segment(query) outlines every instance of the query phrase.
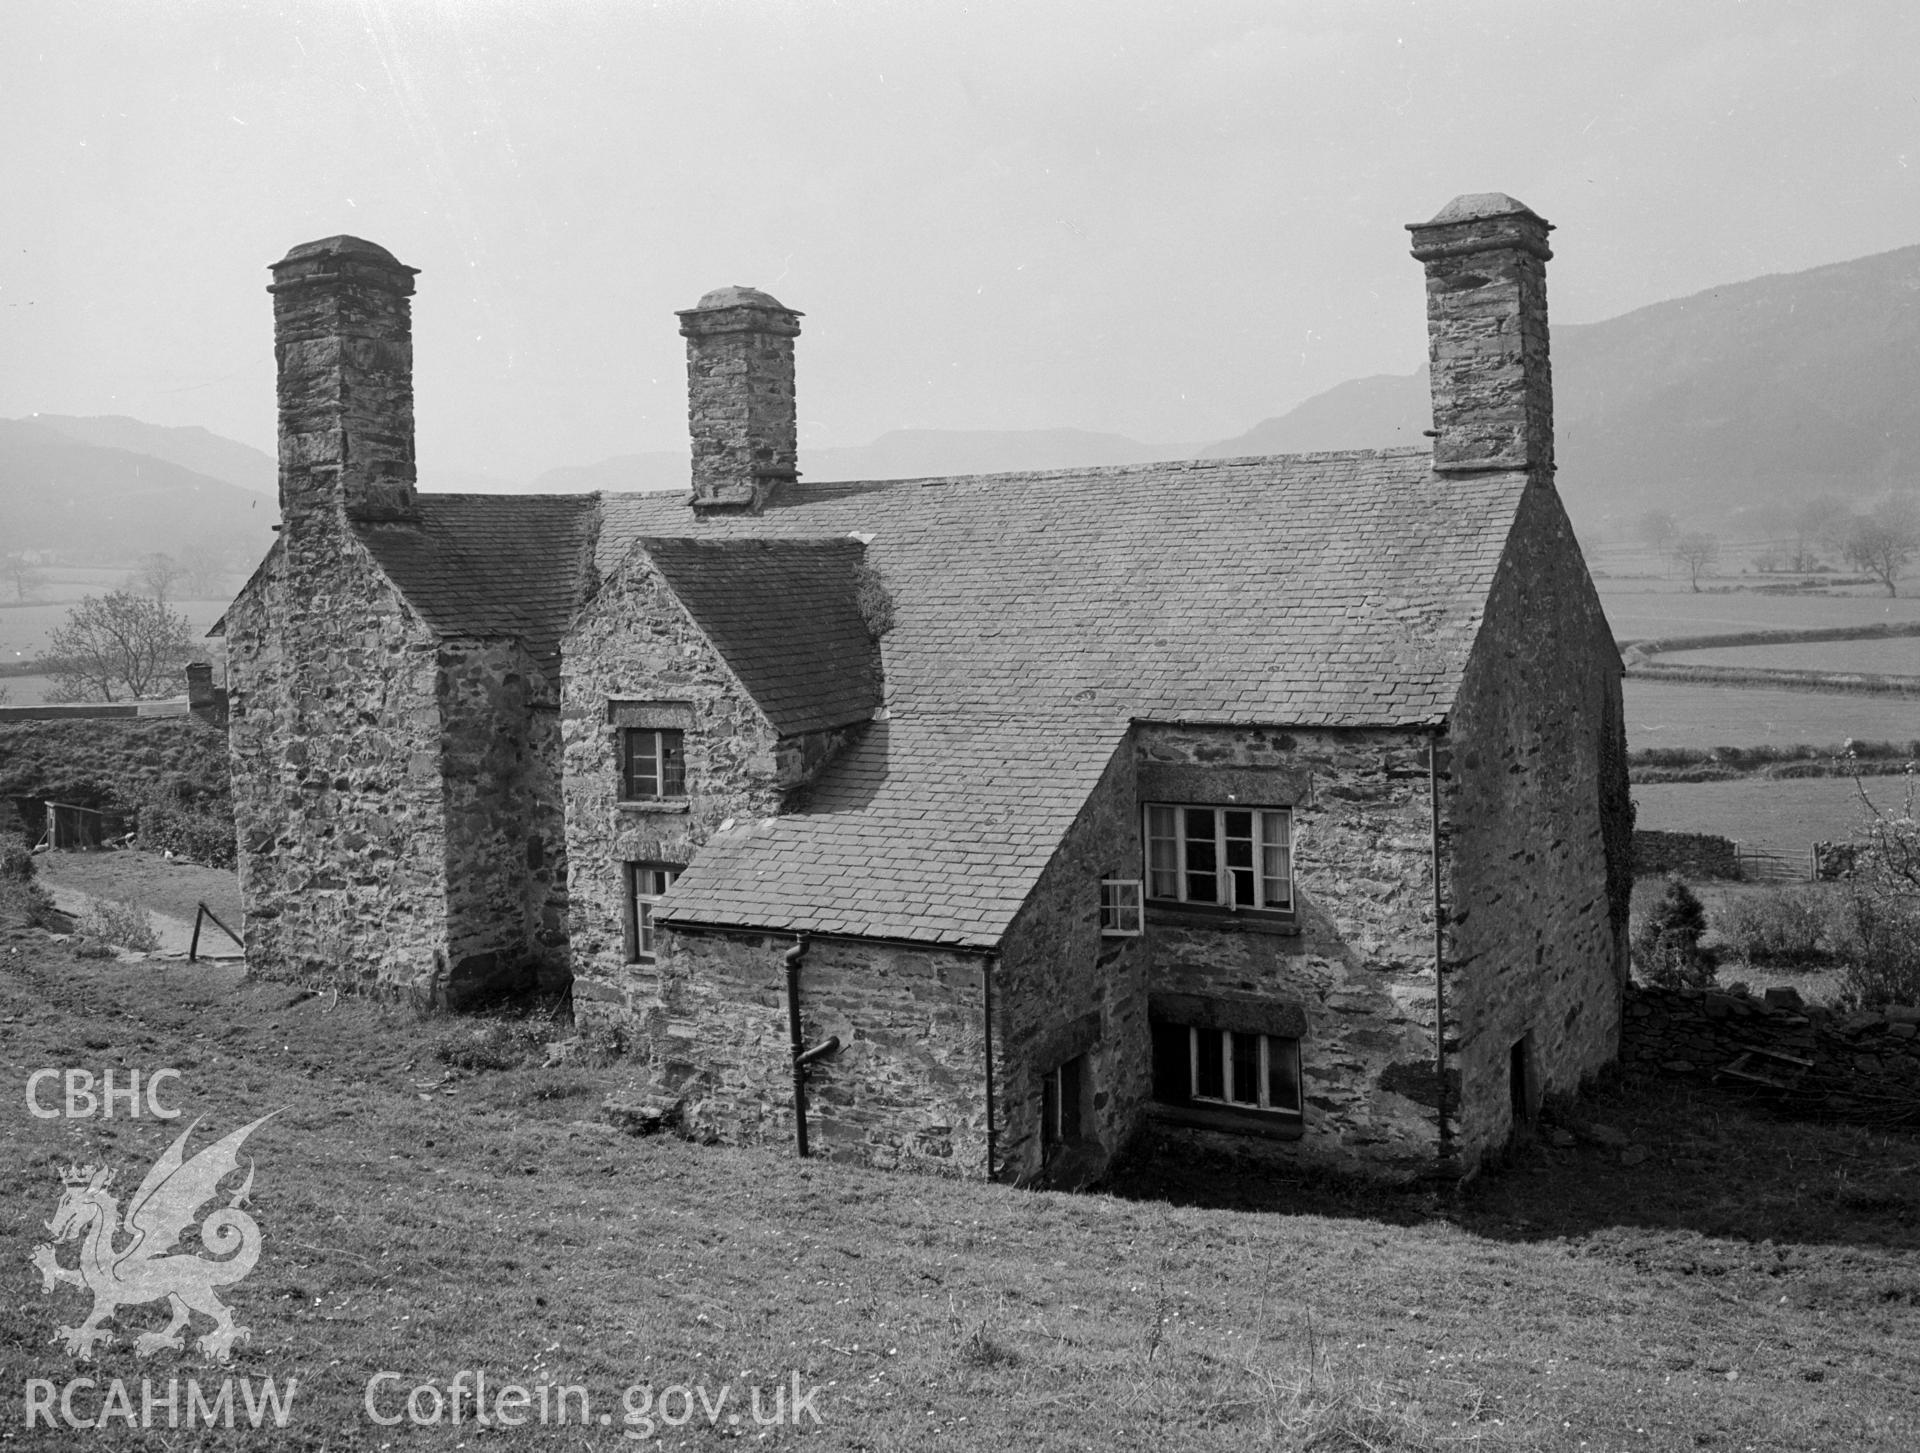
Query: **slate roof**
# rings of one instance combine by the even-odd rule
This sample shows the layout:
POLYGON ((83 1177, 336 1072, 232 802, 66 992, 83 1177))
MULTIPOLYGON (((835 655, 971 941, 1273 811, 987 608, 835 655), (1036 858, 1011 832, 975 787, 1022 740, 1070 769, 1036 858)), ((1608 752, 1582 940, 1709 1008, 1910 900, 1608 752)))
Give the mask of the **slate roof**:
POLYGON ((764 514, 694 517, 683 493, 526 497, 421 494, 421 525, 355 527, 407 598, 436 629, 455 635, 516 635, 551 660, 586 581, 643 550, 783 733, 856 720, 873 705, 875 653, 851 600, 858 535, 893 600, 894 624, 877 651, 886 714, 825 768, 797 812, 723 832, 702 850, 659 906, 666 922, 877 937, 976 949, 997 945, 1134 720, 1314 727, 1410 727, 1442 724, 1450 711, 1528 478, 1522 471, 1436 476, 1427 450, 1397 449, 788 488, 764 514))
POLYGON ((868 719, 880 700, 880 652, 857 606, 858 571, 864 561, 864 546, 856 539, 649 538, 638 542, 671 589, 781 735, 795 735, 868 719))
MULTIPOLYGON (((1438 725, 1449 714, 1527 478, 1522 472, 1434 476, 1425 450, 1391 450, 797 488, 764 514, 699 520, 697 538, 727 540, 859 530, 894 599, 896 627, 882 642, 887 717, 826 768, 801 811, 737 828, 708 844, 659 907, 663 921, 891 938, 980 949, 996 946, 1134 719, 1336 727, 1438 725)), ((606 498, 599 547, 607 559, 670 520, 687 530, 684 496, 635 495, 606 498)))
POLYGON ((656 911, 667 921, 891 939, 989 949, 1000 939, 1129 729, 1125 725, 1077 718, 980 723, 922 718, 873 722, 861 740, 826 769, 803 812, 742 825, 711 838, 656 911))
POLYGON ((432 629, 447 637, 520 638, 537 660, 549 666, 558 662, 560 641, 583 585, 583 567, 598 516, 598 500, 588 495, 517 496, 421 493, 419 523, 354 523, 353 528, 412 607, 432 629))
POLYGON ((896 626, 882 644, 887 706, 898 716, 1018 720, 1051 713, 1124 721, 1131 718, 1340 727, 1434 725, 1447 717, 1527 477, 1520 472, 1435 476, 1426 450, 1403 449, 1168 463, 948 479, 795 486, 761 516, 713 516, 694 522, 682 494, 607 495, 598 551, 606 569, 644 536, 670 533, 709 540, 871 534, 866 555, 894 596, 896 626))

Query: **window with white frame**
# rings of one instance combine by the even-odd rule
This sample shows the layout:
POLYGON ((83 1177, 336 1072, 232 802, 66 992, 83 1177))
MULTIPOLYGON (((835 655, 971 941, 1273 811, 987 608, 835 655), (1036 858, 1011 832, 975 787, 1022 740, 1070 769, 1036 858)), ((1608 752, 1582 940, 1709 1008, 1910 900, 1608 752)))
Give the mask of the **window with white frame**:
POLYGON ((1151 901, 1220 907, 1230 911, 1291 912, 1294 906, 1291 873, 1291 814, 1287 809, 1154 803, 1145 805, 1146 896, 1151 901))
POLYGON ((1279 1035, 1155 1022, 1152 1026, 1155 1098, 1167 1103, 1263 1112, 1274 1115, 1296 1117, 1302 1114, 1300 1040, 1279 1035))
POLYGON ((1100 929, 1103 936, 1139 936, 1143 933, 1142 880, 1109 878, 1100 882, 1100 929))
POLYGON ((656 956, 657 934, 654 915, 658 902, 683 870, 678 864, 644 863, 625 863, 625 928, 626 962, 653 962, 656 956))
POLYGON ((620 733, 621 801, 649 801, 682 798, 686 795, 684 733, 680 730, 645 727, 622 727, 620 733))

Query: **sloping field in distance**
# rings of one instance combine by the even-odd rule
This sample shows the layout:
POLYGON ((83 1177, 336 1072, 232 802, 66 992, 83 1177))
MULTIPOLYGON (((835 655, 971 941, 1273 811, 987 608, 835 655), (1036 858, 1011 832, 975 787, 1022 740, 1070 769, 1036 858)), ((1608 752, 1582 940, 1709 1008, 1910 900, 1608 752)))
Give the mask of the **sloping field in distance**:
MULTIPOLYGON (((1839 744, 1850 737, 1865 740, 1909 740, 1920 736, 1920 702, 1895 697, 1657 682, 1629 677, 1623 684, 1628 747, 1685 746, 1695 747, 1808 744, 1820 747, 1839 744)), ((1912 649, 1913 641, 1897 643, 1912 649)))
POLYGON ((1602 580, 1596 583, 1616 640, 1641 640, 1686 635, 1706 635, 1764 629, 1806 629, 1920 620, 1920 598, 1891 597, 1862 588, 1863 593, 1843 595, 1758 594, 1746 590, 1698 594, 1666 582, 1625 582, 1602 580))
POLYGON ((1920 637, 1908 637, 1831 641, 1810 641, 1724 647, 1661 653, 1655 659, 1662 663, 1768 669, 1920 676, 1920 637))
MULTIPOLYGON (((1657 830, 1714 833, 1733 839, 1745 847, 1767 849, 1803 863, 1812 842, 1850 840, 1867 819, 1859 788, 1850 777, 1787 780, 1749 779, 1704 783, 1638 784, 1632 790, 1636 808, 1636 828, 1657 830)), ((1900 811, 1908 785, 1902 777, 1872 777, 1860 779, 1868 797, 1884 812, 1900 811)))

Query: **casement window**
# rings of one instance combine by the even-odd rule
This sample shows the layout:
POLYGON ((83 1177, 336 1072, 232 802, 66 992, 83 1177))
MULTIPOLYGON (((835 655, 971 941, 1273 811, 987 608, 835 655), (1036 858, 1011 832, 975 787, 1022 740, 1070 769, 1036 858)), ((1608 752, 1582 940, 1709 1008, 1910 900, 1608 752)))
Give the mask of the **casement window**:
POLYGON ((1061 1063, 1042 1077, 1041 1129, 1043 1153, 1047 1155, 1084 1137, 1085 1082, 1087 1075, 1087 1057, 1083 1054, 1061 1063))
POLYGON ((680 730, 645 727, 622 727, 620 731, 621 801, 652 801, 683 798, 686 794, 684 733, 680 730))
POLYGON ((1299 1117, 1302 1108, 1299 1040, 1278 1035, 1153 1022, 1154 1097, 1165 1103, 1258 1112, 1278 1117, 1299 1117))
POLYGON ((1146 892, 1149 901, 1223 908, 1232 911, 1290 913, 1294 906, 1291 876, 1291 814, 1287 809, 1161 804, 1145 806, 1146 892))
POLYGON ((628 863, 624 865, 625 887, 625 933, 626 961, 630 963, 653 962, 656 956, 657 934, 654 915, 658 902, 682 871, 681 865, 658 863, 628 863))
POLYGON ((1100 882, 1100 929, 1102 936, 1139 936, 1143 933, 1142 881, 1137 879, 1109 879, 1100 882))

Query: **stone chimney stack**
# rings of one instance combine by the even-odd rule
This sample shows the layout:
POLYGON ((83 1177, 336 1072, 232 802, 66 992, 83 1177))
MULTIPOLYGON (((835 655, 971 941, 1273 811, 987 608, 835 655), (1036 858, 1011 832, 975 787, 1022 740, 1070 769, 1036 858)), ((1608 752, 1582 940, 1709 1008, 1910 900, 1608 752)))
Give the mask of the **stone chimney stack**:
POLYGON ((307 522, 344 518, 357 521, 408 520, 416 517, 410 298, 417 269, 405 267, 381 247, 354 237, 338 236, 297 246, 272 267, 279 410, 279 495, 283 526, 292 531, 307 522))
POLYGON ((1552 399, 1545 275, 1550 224, 1516 200, 1499 192, 1458 196, 1428 223, 1408 224, 1414 240, 1412 255, 1426 266, 1435 471, 1539 468, 1550 478, 1554 460, 1552 399))
POLYGON ((756 289, 734 286, 706 293, 695 308, 677 313, 687 343, 692 464, 692 504, 696 513, 727 511, 759 512, 781 486, 797 480, 797 432, 793 338, 798 335, 800 314, 756 289))

